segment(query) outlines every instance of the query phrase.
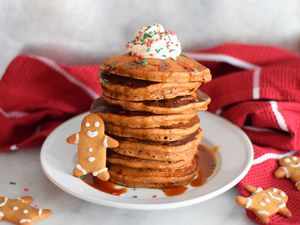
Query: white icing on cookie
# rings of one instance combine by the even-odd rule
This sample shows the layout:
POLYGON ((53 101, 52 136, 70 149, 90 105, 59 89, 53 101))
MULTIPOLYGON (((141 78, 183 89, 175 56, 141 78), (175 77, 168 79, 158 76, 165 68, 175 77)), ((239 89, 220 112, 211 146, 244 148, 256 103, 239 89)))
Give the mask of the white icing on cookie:
POLYGON ((245 208, 249 208, 250 207, 252 203, 252 199, 250 198, 251 197, 247 198, 247 200, 245 208))
POLYGON ((89 131, 91 130, 87 131, 87 136, 91 138, 93 138, 97 136, 98 136, 98 131, 89 131))
POLYGON ((90 123, 88 122, 86 122, 85 125, 85 127, 90 127, 90 123))
POLYGON ((296 164, 291 164, 288 166, 295 168, 300 167, 300 162, 296 164))
POLYGON ((0 218, 4 217, 4 215, 0 210, 0 218))
POLYGON ((281 197, 285 197, 286 196, 285 192, 280 191, 282 192, 279 193, 281 197))
POLYGON ((259 210, 257 211, 259 214, 268 215, 269 215, 269 212, 265 210, 259 210))
POLYGON ((270 197, 276 200, 281 201, 281 198, 277 197, 278 196, 273 196, 272 192, 267 192, 270 197))
POLYGON ((39 209, 38 211, 38 215, 41 216, 42 216, 43 210, 44 209, 39 209))
POLYGON ((274 193, 278 192, 278 189, 277 188, 273 188, 272 191, 274 193))
POLYGON ((91 162, 95 161, 95 157, 88 157, 88 161, 91 162))
POLYGON ((82 168, 80 164, 76 164, 76 168, 81 172, 84 174, 82 175, 86 175, 87 173, 87 171, 82 168))
POLYGON ((21 200, 19 201, 24 202, 24 200, 18 197, 17 200, 21 200))
POLYGON ((290 176, 290 174, 286 167, 279 167, 284 170, 286 178, 289 178, 290 176))
POLYGON ((13 208, 13 211, 17 211, 18 209, 17 205, 16 207, 15 205, 13 208))
POLYGON ((278 205, 278 209, 279 207, 281 209, 286 207, 286 204, 284 203, 282 203, 278 205))
POLYGON ((88 150, 89 152, 93 152, 93 148, 91 147, 89 147, 88 150))
POLYGON ((99 127, 100 126, 100 122, 96 121, 94 124, 94 127, 99 127))
POLYGON ((263 190, 261 187, 259 187, 255 190, 254 194, 258 193, 263 190))
POLYGON ((21 223, 27 223, 27 222, 31 223, 31 220, 29 219, 22 219, 18 222, 21 223))
POLYGON ((297 161, 298 159, 298 157, 294 156, 292 158, 293 161, 297 161))
POLYGON ((290 163, 291 161, 291 159, 287 158, 285 158, 284 161, 286 163, 290 163))
POLYGON ((78 144, 79 142, 79 134, 77 132, 75 135, 75 139, 74 144, 78 144))
POLYGON ((5 200, 0 204, 0 207, 3 207, 7 202, 8 198, 7 197, 3 199, 5 200))
POLYGON ((108 140, 108 139, 106 135, 105 135, 103 143, 104 147, 107 148, 108 146, 108 142, 107 144, 108 140))
POLYGON ((271 202, 269 198, 264 198, 264 200, 266 203, 270 203, 271 202))
POLYGON ((266 203, 264 202, 260 202, 261 207, 262 206, 266 206, 266 203))
POLYGON ((29 212, 29 210, 25 209, 23 210, 23 214, 28 214, 29 212))
POLYGON ((97 176, 99 174, 108 170, 109 169, 105 167, 101 169, 92 173, 94 175, 92 176, 97 176))

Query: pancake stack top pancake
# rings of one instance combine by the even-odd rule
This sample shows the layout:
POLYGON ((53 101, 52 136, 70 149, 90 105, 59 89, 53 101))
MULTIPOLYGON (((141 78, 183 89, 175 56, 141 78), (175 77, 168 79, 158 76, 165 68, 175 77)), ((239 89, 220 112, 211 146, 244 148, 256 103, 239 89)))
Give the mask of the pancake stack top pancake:
POLYGON ((105 122, 106 133, 119 141, 119 147, 109 150, 107 160, 109 164, 109 172, 111 176, 110 181, 129 187, 140 187, 161 188, 182 186, 188 184, 197 173, 198 166, 197 159, 197 149, 202 137, 202 131, 199 127, 200 122, 196 112, 207 109, 210 99, 207 95, 198 90, 201 84, 211 81, 211 75, 209 69, 195 61, 181 54, 181 46, 174 32, 166 31, 159 23, 139 29, 134 40, 127 44, 127 53, 122 55, 114 56, 107 58, 102 65, 100 73, 100 80, 103 91, 103 96, 95 101, 90 111, 99 113, 105 122))

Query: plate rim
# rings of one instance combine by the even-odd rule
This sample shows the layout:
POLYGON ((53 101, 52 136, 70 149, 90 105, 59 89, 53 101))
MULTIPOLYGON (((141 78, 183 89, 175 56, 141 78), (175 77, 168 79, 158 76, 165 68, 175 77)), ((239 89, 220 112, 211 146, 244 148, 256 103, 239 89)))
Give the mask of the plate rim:
POLYGON ((211 192, 204 195, 189 199, 185 200, 181 200, 176 202, 156 203, 154 202, 150 204, 148 203, 139 203, 117 202, 100 198, 96 199, 84 194, 85 193, 77 192, 62 185, 58 182, 50 175, 45 167, 44 160, 48 143, 53 139, 58 129, 62 126, 75 118, 80 117, 84 115, 89 112, 81 113, 65 121, 53 130, 48 136, 42 145, 40 153, 40 161, 42 170, 48 179, 54 184, 58 187, 65 192, 78 198, 95 204, 100 205, 117 208, 129 209, 142 210, 156 210, 178 208, 192 205, 203 202, 218 196, 224 193, 232 188, 240 181, 244 178, 249 171, 251 167, 253 160, 254 156, 254 152, 252 144, 249 138, 246 133, 234 124, 224 118, 207 111, 199 113, 205 113, 212 117, 220 120, 228 125, 233 129, 240 134, 246 144, 247 159, 248 159, 244 168, 239 174, 239 175, 223 186, 211 192))

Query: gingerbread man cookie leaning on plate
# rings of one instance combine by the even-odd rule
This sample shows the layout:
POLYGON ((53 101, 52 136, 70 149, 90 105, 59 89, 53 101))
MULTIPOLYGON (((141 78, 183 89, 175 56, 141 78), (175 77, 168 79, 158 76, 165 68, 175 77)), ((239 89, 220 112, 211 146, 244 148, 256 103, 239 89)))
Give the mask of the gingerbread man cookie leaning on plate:
POLYGON ((23 197, 15 199, 11 199, 4 197, 0 197, 0 221, 4 220, 20 225, 30 225, 37 220, 45 219, 46 218, 52 215, 52 214, 51 210, 47 209, 40 209, 33 207, 29 205, 32 201, 31 197, 25 196, 27 197, 23 197))
POLYGON ((295 156, 291 156, 289 157, 285 157, 280 159, 279 162, 280 167, 275 171, 274 176, 277 178, 284 178, 284 177, 288 178, 294 182, 296 187, 299 192, 300 190, 300 161, 299 157, 295 156))
POLYGON ((106 166, 106 147, 113 148, 118 147, 118 142, 105 134, 105 127, 104 123, 102 119, 98 114, 92 113, 84 117, 81 124, 81 129, 79 132, 72 135, 67 138, 67 142, 71 144, 78 144, 78 161, 73 171, 73 175, 76 177, 80 177, 90 173, 94 176, 96 176, 103 181, 107 181, 110 177, 106 166))
POLYGON ((287 207, 286 204, 288 200, 288 196, 282 190, 275 188, 266 188, 268 189, 257 188, 251 185, 245 185, 245 189, 253 195, 247 198, 240 196, 236 196, 236 200, 238 204, 253 212, 263 223, 268 223, 270 219, 269 217, 277 213, 285 217, 291 217, 291 213, 287 207))

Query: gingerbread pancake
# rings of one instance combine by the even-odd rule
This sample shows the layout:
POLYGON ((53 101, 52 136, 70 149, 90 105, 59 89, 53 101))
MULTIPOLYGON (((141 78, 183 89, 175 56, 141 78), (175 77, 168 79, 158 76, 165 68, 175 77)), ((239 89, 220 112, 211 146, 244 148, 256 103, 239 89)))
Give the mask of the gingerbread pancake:
POLYGON ((164 126, 169 126, 182 123, 186 123, 196 116, 196 113, 182 114, 157 115, 148 112, 128 111, 124 110, 120 107, 107 104, 102 98, 97 98, 94 102, 91 107, 90 111, 97 113, 101 116, 106 123, 111 123, 116 125, 134 128, 154 128, 164 126))
POLYGON ((174 141, 183 139, 187 136, 197 131, 199 127, 200 123, 198 116, 196 116, 186 123, 182 123, 174 125, 155 128, 132 128, 115 125, 111 123, 106 123, 105 125, 107 133, 117 136, 126 137, 130 137, 143 140, 158 141, 174 141))
POLYGON ((162 188, 177 187, 187 185, 194 177, 197 173, 198 167, 197 157, 195 157, 190 165, 186 167, 177 169, 163 170, 143 169, 131 168, 119 165, 109 165, 109 172, 111 176, 109 181, 128 187, 153 188, 162 188))
POLYGON ((103 94, 103 98, 109 105, 117 105, 121 107, 126 110, 133 111, 143 111, 150 112, 154 114, 176 114, 195 113, 199 111, 207 110, 207 107, 211 100, 206 94, 198 90, 198 91, 188 96, 179 96, 175 98, 171 99, 160 100, 156 100, 137 102, 128 101, 111 98, 103 94))
POLYGON ((104 60, 102 68, 106 71, 109 71, 114 74, 118 74, 120 76, 128 77, 136 79, 152 81, 167 83, 194 82, 201 82, 205 83, 210 81, 211 77, 210 70, 202 65, 196 61, 185 56, 178 56, 176 60, 170 59, 158 59, 152 58, 142 59, 132 56, 128 54, 122 54, 124 55, 112 56, 104 60))
POLYGON ((187 158, 183 160, 177 161, 167 161, 149 160, 126 156, 115 153, 111 151, 109 153, 108 151, 107 161, 111 164, 115 165, 119 165, 132 168, 142 168, 146 169, 165 170, 176 169, 186 167, 191 164, 193 157, 187 158))
POLYGON ((198 146, 200 143, 202 136, 202 132, 199 128, 196 132, 179 141, 167 142, 145 141, 140 140, 132 138, 125 138, 123 137, 111 136, 119 142, 119 147, 110 150, 123 155, 132 157, 136 157, 142 159, 152 160, 167 161, 172 161, 174 162, 191 158, 194 156, 197 151, 198 146))
POLYGON ((201 83, 199 82, 193 82, 185 83, 181 82, 177 83, 161 83, 150 81, 141 80, 133 79, 115 75, 108 72, 102 72, 101 81, 103 92, 108 97, 122 100, 131 101, 159 100, 164 99, 170 99, 179 96, 191 95, 195 91, 200 87, 201 83))

